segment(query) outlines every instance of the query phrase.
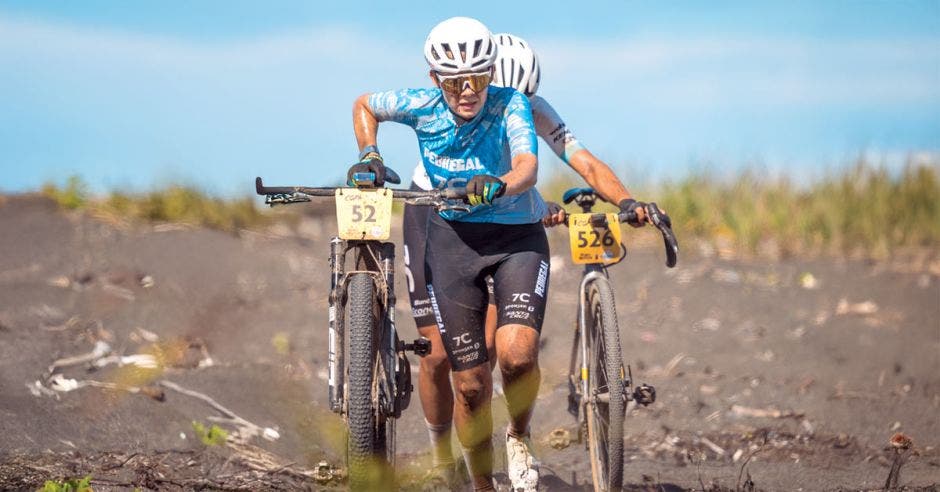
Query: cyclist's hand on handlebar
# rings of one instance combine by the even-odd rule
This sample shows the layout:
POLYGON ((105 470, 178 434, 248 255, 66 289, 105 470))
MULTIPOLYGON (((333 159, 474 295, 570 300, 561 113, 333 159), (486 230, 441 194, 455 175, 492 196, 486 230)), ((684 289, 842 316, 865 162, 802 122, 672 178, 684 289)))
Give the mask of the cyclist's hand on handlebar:
MULTIPOLYGON (((619 204, 620 211, 627 213, 627 222, 634 227, 641 227, 647 223, 655 225, 654 220, 648 208, 650 204, 632 199, 623 199, 619 204)), ((665 211, 656 207, 656 209, 659 213, 659 219, 665 221, 666 226, 671 227, 671 222, 665 211)))
POLYGON ((566 213, 565 209, 555 202, 546 202, 548 209, 548 213, 542 220, 544 226, 551 227, 564 223, 566 218, 566 213))
POLYGON ((503 195, 506 187, 504 182, 495 176, 481 174, 473 176, 467 183, 466 189, 468 201, 471 205, 476 205, 483 204, 490 205, 497 198, 503 195))
POLYGON ((360 173, 373 173, 375 177, 374 182, 374 186, 379 187, 384 186, 386 171, 383 160, 377 150, 365 152, 360 158, 360 161, 350 167, 347 173, 347 184, 350 186, 357 186, 357 182, 353 179, 355 174, 360 173))
POLYGON ((627 223, 634 227, 641 227, 647 223, 649 219, 646 213, 646 203, 637 201, 631 198, 620 200, 618 206, 622 212, 626 212, 628 215, 627 223))

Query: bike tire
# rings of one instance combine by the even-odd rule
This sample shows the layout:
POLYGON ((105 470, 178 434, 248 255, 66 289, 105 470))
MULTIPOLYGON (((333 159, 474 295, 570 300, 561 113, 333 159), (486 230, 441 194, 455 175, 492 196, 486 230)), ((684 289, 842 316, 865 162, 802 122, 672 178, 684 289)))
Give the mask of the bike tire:
POLYGON ((623 430, 626 402, 624 397, 625 385, 625 376, 616 311, 612 289, 606 279, 598 279, 591 283, 588 293, 588 325, 590 330, 588 386, 589 394, 583 397, 589 398, 585 407, 588 427, 588 439, 595 492, 620 491, 623 483, 623 430), (606 402, 594 397, 606 392, 609 397, 606 402))
POLYGON ((377 439, 384 439, 385 429, 378 417, 376 382, 375 378, 377 353, 376 346, 375 290, 372 278, 369 274, 350 274, 347 291, 348 364, 347 383, 347 424, 348 428, 347 457, 350 490, 375 490, 381 479, 384 458, 376 455, 377 439))

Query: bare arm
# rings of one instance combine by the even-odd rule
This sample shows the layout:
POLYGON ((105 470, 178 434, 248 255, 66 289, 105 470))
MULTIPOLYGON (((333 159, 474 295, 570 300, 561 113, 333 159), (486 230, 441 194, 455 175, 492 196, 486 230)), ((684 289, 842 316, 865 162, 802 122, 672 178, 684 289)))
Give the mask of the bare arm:
POLYGON ((363 94, 356 99, 353 108, 353 126, 358 145, 360 151, 364 148, 370 145, 376 145, 377 139, 378 121, 368 103, 369 94, 363 94))
POLYGON ((508 173, 498 178, 505 183, 506 187, 505 195, 514 195, 522 193, 533 187, 536 183, 537 179, 537 175, 538 161, 536 155, 531 153, 521 153, 512 158, 511 164, 512 168, 508 173))
POLYGON ((580 149, 572 155, 568 162, 571 167, 582 176, 589 185, 610 203, 616 204, 625 199, 632 198, 631 195, 607 164, 597 158, 587 149, 580 149))

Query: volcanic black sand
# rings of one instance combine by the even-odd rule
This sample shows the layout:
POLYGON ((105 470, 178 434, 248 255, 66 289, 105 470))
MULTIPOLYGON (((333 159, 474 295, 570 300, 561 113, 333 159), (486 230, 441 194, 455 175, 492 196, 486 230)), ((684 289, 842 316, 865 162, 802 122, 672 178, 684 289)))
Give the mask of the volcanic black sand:
MULTIPOLYGON (((60 210, 42 198, 15 195, 0 201, 0 489, 34 489, 46 480, 91 477, 94 489, 313 489, 342 487, 342 424, 326 405, 327 242, 335 227, 330 217, 307 216, 296 225, 235 234, 175 225, 142 226, 60 210), (207 445, 195 434, 193 422, 228 430, 228 443, 207 445), (242 420, 231 420, 200 396, 207 397, 242 420)), ((652 406, 627 411, 625 478, 629 490, 729 489, 798 490, 881 490, 898 453, 888 439, 901 432, 914 442, 904 453, 898 485, 936 490, 940 475, 940 272, 936 251, 914 252, 883 262, 826 257, 774 260, 736 259, 731 251, 714 251, 684 238, 678 267, 667 269, 654 231, 627 231, 629 258, 611 269, 625 354, 636 380, 655 385, 659 399, 652 406)), ((580 270, 569 261, 563 229, 551 232, 553 251, 549 307, 542 335, 542 384, 532 428, 543 470, 542 487, 547 490, 589 490, 590 461, 567 409, 567 368, 580 270)), ((403 488, 418 488, 427 464, 427 436, 416 394, 398 426, 399 476, 403 488)), ((399 274, 397 319, 403 339, 416 336, 406 301, 403 274, 399 274)), ((497 466, 503 467, 501 439, 506 417, 501 396, 495 398, 497 466)))

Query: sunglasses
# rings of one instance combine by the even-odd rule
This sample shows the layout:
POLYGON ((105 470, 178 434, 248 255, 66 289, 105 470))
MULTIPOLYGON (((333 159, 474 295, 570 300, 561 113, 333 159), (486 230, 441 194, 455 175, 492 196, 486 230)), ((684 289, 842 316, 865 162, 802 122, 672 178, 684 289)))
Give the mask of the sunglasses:
POLYGON ((488 87, 492 79, 491 71, 481 74, 472 74, 452 76, 443 76, 435 74, 442 90, 453 95, 460 95, 468 86, 475 93, 479 93, 488 87))

